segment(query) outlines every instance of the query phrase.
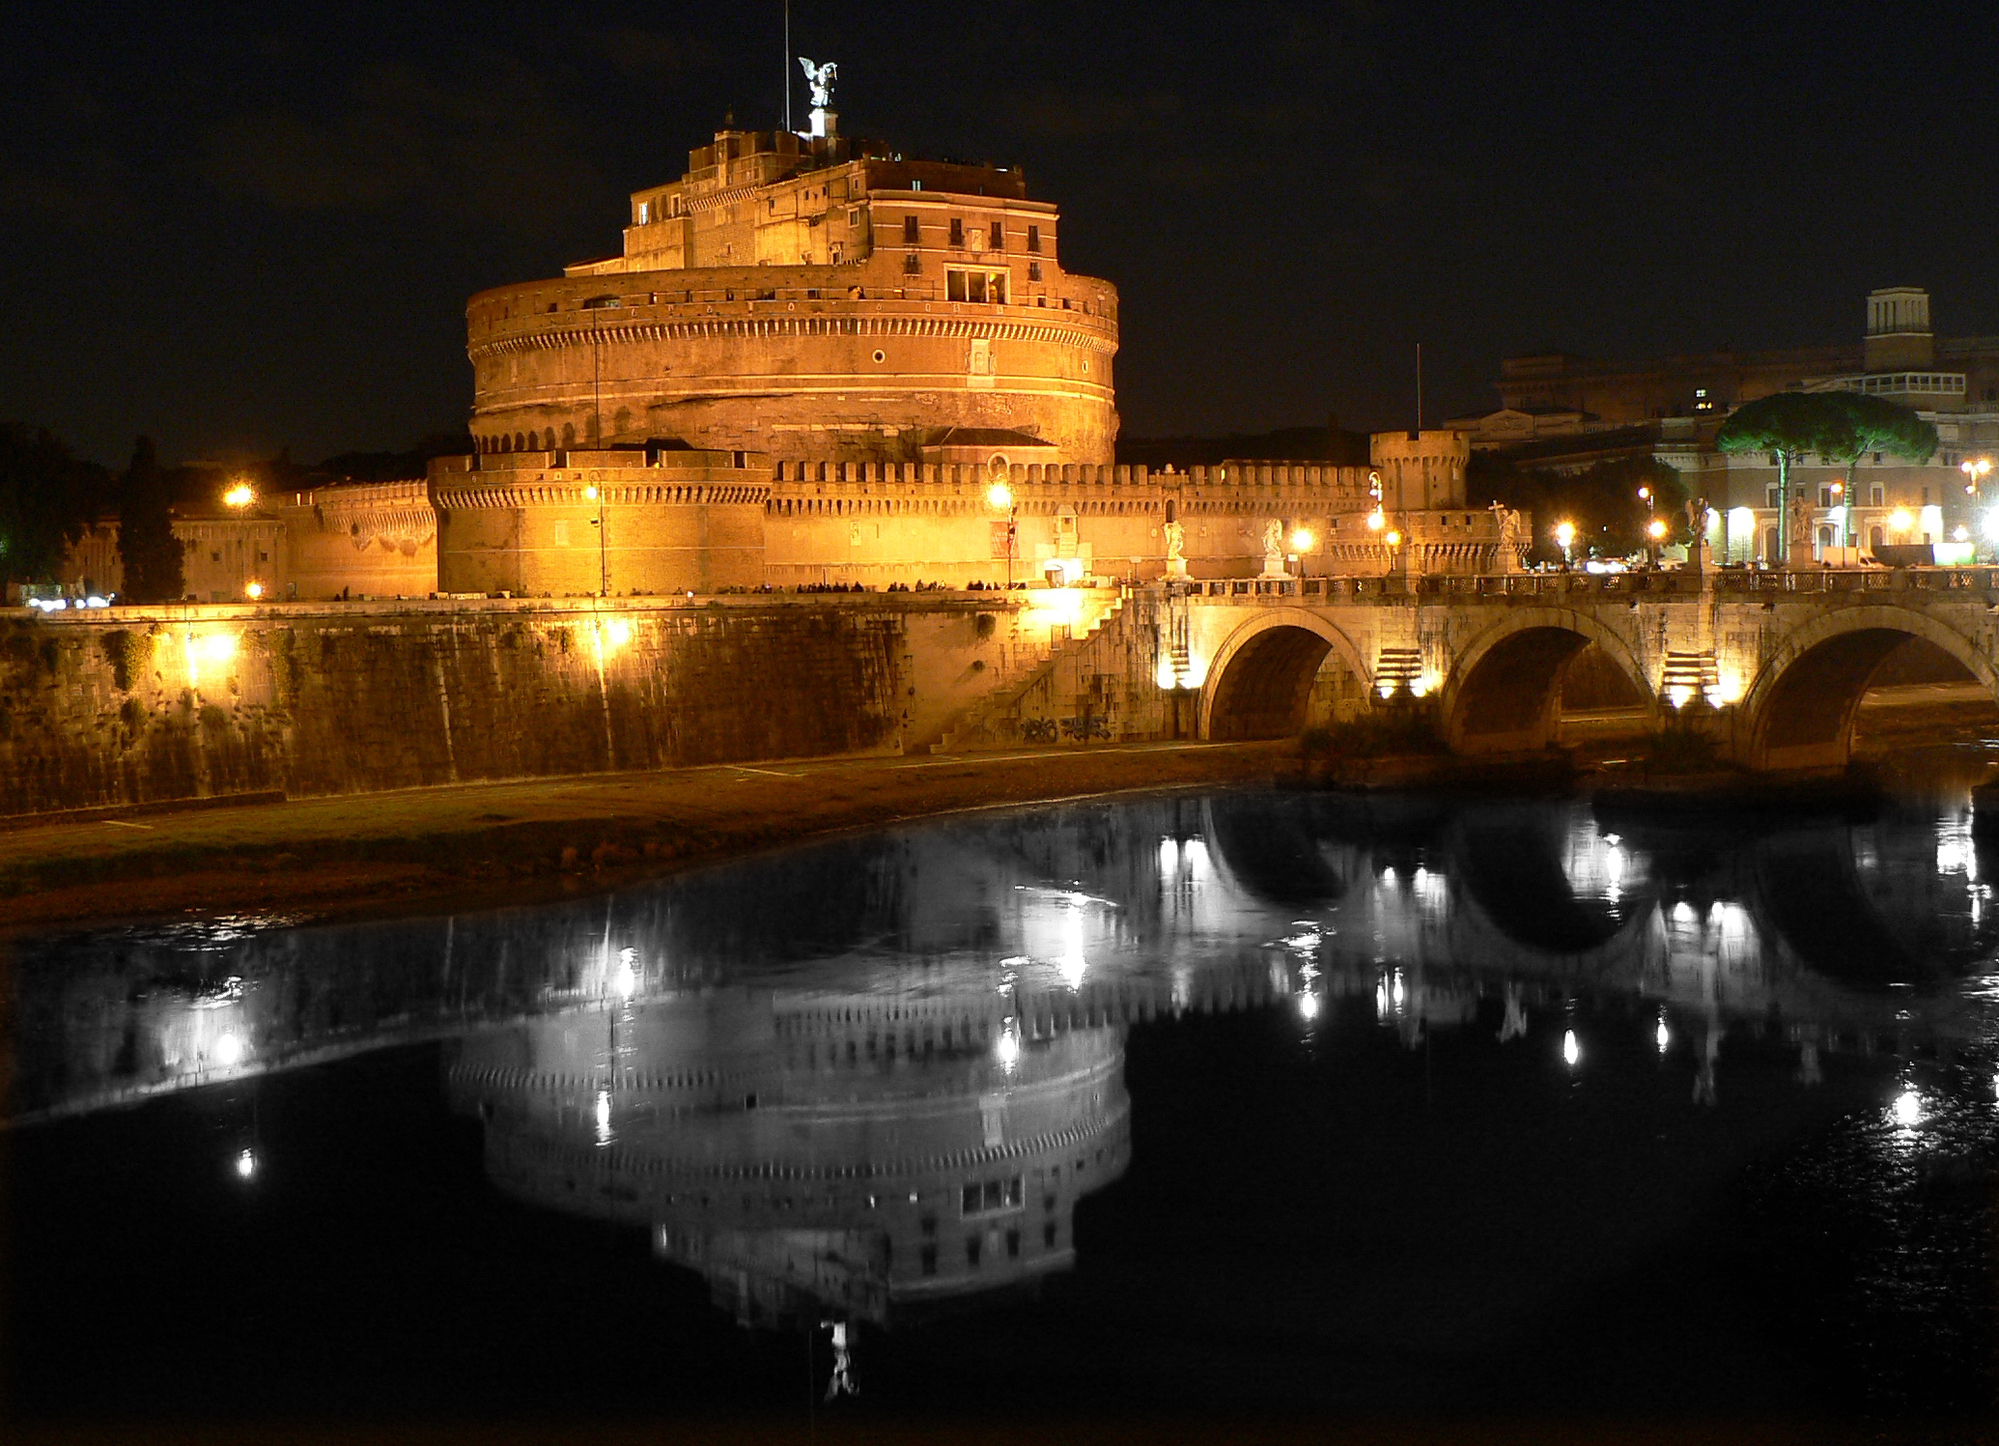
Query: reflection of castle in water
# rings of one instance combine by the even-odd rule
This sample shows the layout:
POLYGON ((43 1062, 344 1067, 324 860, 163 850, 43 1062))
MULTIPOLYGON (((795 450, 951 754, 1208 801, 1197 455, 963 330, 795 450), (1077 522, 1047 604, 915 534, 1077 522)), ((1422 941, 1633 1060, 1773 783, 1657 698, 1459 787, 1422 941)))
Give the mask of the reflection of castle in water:
POLYGON ((873 1322, 948 1299, 1027 1285, 1074 1262, 1073 1215, 1077 1199, 1119 1177, 1129 1152, 1121 1024, 1110 1021, 1058 1029, 1000 1013, 985 996, 881 997, 732 988, 672 995, 556 1014, 467 1037, 449 1073, 454 1102, 484 1120, 488 1171, 502 1189, 536 1204, 650 1227, 658 1254, 705 1274, 719 1303, 748 1325, 809 1317, 828 1308, 873 1322))
MULTIPOLYGON (((1779 1028, 1797 1044, 1806 1076, 1818 1051, 1947 1052, 1982 1026, 1981 976, 1999 940, 1982 862, 1962 812, 1721 831, 1710 818, 1687 830, 1595 819, 1587 806, 1226 794, 1085 805, 884 832, 560 907, 360 927, 73 939, 22 952, 18 974, 14 1118, 39 1118, 402 1042, 456 1036, 511 1020, 538 1038, 539 1020, 611 998, 628 954, 643 976, 631 998, 679 999, 682 990, 766 988, 774 999, 855 998, 892 1011, 1019 990, 1023 1060, 1034 1054, 1044 1011, 1064 1021, 1078 1007, 1110 1021, 1278 989, 1314 1015, 1337 995, 1367 1002, 1410 1039, 1504 1001, 1509 1016, 1544 1000, 1602 993, 1640 998, 1710 1066, 1721 1033, 1779 1028)), ((876 1047, 919 1097, 944 1090, 930 1075, 965 1043, 880 1024, 876 1047)), ((793 1061, 777 1083, 740 1092, 775 1099, 820 1077, 793 1061)))

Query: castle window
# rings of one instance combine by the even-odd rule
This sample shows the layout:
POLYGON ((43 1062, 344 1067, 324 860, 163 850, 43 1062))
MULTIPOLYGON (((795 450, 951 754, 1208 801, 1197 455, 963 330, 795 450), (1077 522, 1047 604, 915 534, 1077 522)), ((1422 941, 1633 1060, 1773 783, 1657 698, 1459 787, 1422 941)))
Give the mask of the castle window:
POLYGON ((912 252, 906 255, 904 263, 904 274, 918 274, 921 270, 920 258, 916 253, 912 252))
POLYGON ((953 247, 962 247, 965 243, 964 224, 962 218, 952 217, 949 224, 949 244, 953 247))
POLYGON ((1877 508, 1884 505, 1884 487, 1877 484, 1870 487, 1870 505, 1877 508))
POLYGON ((1030 261, 1028 269, 1028 279, 1032 282, 1040 282, 1042 277, 1040 261, 1030 261))
POLYGON ((977 1267, 980 1262, 982 1241, 979 1236, 974 1235, 966 1237, 966 1255, 968 1266, 977 1267))
POLYGON ((920 244, 920 222, 918 216, 911 214, 903 216, 903 244, 913 246, 920 244))
POLYGON ((1038 253, 1041 249, 1040 227, 1031 223, 1027 228, 1027 234, 1026 249, 1032 253, 1038 253))
POLYGON ((998 250, 1004 249, 1004 230, 1003 223, 999 221, 993 221, 990 226, 989 245, 991 249, 998 250))
POLYGON ((640 202, 638 208, 638 223, 647 224, 650 220, 650 204, 646 202, 640 202))

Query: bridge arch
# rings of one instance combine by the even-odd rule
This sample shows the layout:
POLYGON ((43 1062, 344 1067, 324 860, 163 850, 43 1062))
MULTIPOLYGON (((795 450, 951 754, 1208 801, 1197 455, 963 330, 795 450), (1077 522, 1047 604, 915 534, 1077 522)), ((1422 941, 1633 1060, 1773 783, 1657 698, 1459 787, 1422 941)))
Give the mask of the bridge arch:
POLYGON ((1477 636, 1459 652, 1440 696, 1441 721, 1445 738, 1454 752, 1519 752, 1540 750, 1554 740, 1562 676, 1577 654, 1593 643, 1626 676, 1644 702, 1647 727, 1657 727, 1658 699, 1645 671, 1622 638, 1585 612, 1556 606, 1517 609, 1477 636))
POLYGON ((1745 762, 1758 769, 1842 767, 1850 760, 1854 715, 1873 675, 1887 656, 1913 637, 1934 646, 1962 666, 1995 700, 1999 702, 1999 669, 1976 642, 1930 615, 1911 607, 1875 604, 1838 609, 1818 616, 1781 638, 1775 650, 1764 662, 1738 708, 1738 752, 1745 762))
POLYGON ((1313 681, 1329 654, 1337 656, 1353 674, 1364 691, 1370 684, 1371 673, 1352 639, 1324 618, 1305 608, 1286 607, 1261 610, 1224 638, 1210 663, 1200 705, 1199 737, 1206 739, 1280 738, 1301 731, 1313 681))

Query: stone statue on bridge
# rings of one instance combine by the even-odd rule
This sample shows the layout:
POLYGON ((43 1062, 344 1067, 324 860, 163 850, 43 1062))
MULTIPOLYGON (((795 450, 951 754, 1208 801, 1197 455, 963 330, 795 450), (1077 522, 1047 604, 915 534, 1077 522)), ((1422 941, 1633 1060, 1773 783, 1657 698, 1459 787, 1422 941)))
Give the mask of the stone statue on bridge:
POLYGON ((1166 547, 1166 571, 1169 576, 1184 577, 1187 572, 1184 550, 1185 529, 1183 524, 1175 519, 1164 523, 1163 531, 1166 547))
POLYGON ((1495 501, 1491 507, 1496 519, 1499 537, 1495 560, 1499 573, 1512 573, 1520 568, 1523 558, 1523 539, 1524 531, 1522 514, 1519 510, 1507 508, 1495 501))
POLYGON ((1812 556, 1812 507, 1801 485, 1792 494, 1789 505, 1785 560, 1788 565, 1794 566, 1809 562, 1812 556))
POLYGON ((1273 519, 1266 523, 1263 535, 1264 565, 1262 576, 1267 578, 1289 577, 1285 563, 1283 549, 1283 526, 1279 520, 1273 519))

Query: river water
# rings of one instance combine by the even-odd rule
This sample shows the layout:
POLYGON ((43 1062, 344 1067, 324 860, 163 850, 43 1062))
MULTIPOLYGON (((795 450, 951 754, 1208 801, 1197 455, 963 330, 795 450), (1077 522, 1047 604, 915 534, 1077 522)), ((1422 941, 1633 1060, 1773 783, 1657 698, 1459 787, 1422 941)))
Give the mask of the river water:
POLYGON ((1799 1417, 1964 1420, 1991 1405, 1995 1341, 1991 1195, 1999 1112, 1998 911, 1964 797, 1945 794, 1856 814, 1631 813, 1585 803, 1240 793, 1099 801, 934 822, 791 851, 558 906, 336 928, 256 920, 39 938, 16 950, 13 984, 6 1370, 13 1411, 36 1418, 739 1417, 805 1423, 847 1417, 1799 1417))

